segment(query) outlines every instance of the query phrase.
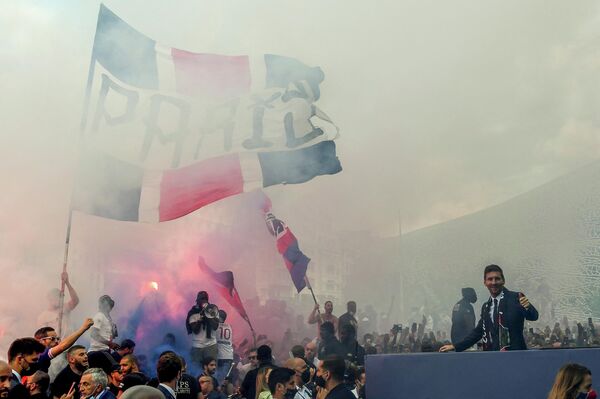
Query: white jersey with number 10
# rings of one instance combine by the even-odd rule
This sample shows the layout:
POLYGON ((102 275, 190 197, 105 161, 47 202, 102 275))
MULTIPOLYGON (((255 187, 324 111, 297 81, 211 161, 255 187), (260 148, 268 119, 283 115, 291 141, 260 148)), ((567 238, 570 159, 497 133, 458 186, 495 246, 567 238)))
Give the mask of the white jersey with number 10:
POLYGON ((218 354, 218 359, 232 360, 233 358, 232 333, 232 330, 230 325, 226 323, 220 323, 217 332, 218 354))

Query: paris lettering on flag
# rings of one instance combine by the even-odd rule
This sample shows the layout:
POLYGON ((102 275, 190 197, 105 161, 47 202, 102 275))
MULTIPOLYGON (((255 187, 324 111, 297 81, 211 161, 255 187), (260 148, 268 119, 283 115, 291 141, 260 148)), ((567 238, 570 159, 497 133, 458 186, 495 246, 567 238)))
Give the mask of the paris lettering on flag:
POLYGON ((156 169, 175 168, 216 156, 249 151, 271 151, 294 150, 310 146, 322 141, 329 141, 338 137, 338 129, 328 116, 314 104, 320 99, 320 85, 325 76, 319 67, 309 66, 294 58, 269 54, 263 56, 202 54, 164 46, 133 28, 102 4, 99 13, 90 69, 83 124, 86 145, 103 151, 125 161, 156 169))

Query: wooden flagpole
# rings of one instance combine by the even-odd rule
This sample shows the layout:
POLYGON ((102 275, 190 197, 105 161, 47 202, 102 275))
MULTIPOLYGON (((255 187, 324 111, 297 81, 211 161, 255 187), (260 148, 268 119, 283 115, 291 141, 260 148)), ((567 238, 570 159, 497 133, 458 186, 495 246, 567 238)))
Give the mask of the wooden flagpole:
MULTIPOLYGON (((319 305, 318 304, 315 294, 311 285, 309 281, 307 276, 305 274, 304 280, 306 284, 307 287, 311 293, 312 297, 314 301, 315 305, 319 305)), ((319 319, 321 319, 321 313, 319 308, 317 308, 317 312, 319 316, 319 319)))
MULTIPOLYGON (((61 284, 59 300, 58 335, 61 337, 64 314, 65 282, 62 276, 67 271, 70 240, 71 233, 73 209, 72 208, 72 197, 71 195, 66 233, 64 253, 61 278, 61 284)), ((83 104, 82 116, 80 124, 79 138, 79 144, 78 148, 80 148, 83 141, 83 137, 87 123, 88 113, 94 74, 95 70, 95 58, 94 47, 92 47, 92 51, 84 99, 83 104)), ((94 37, 94 43, 97 32, 97 28, 94 37)), ((100 9, 98 15, 98 20, 100 17, 100 9)))

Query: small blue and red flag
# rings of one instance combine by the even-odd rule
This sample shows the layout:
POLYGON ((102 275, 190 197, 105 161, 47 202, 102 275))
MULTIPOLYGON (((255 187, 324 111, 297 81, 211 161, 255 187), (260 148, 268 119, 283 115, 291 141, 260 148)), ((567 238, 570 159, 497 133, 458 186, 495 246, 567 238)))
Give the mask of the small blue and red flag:
POLYGON ((202 257, 199 257, 198 261, 198 265, 202 272, 208 276, 216 286, 220 294, 240 315, 243 319, 248 321, 248 316, 236 288, 234 284, 234 277, 233 272, 229 271, 216 272, 206 263, 202 257))
POLYGON ((302 291, 306 286, 305 276, 310 259, 299 249, 298 241, 294 235, 284 222, 276 218, 271 212, 266 212, 265 219, 269 233, 276 238, 278 251, 283 257, 287 268, 298 293, 302 291))

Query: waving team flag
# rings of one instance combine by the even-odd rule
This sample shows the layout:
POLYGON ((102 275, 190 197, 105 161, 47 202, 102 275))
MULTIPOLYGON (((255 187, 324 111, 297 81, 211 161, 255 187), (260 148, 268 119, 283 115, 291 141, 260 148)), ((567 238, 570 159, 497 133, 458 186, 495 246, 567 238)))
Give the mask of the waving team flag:
POLYGON ((321 68, 309 66, 294 58, 272 54, 256 57, 245 55, 225 55, 193 52, 162 45, 135 29, 105 6, 101 4, 100 8, 89 73, 83 124, 87 144, 124 160, 152 168, 176 168, 221 155, 251 151, 273 151, 296 150, 338 137, 338 130, 331 120, 315 103, 321 96, 320 85, 325 76, 321 68))
POLYGON ((269 231, 276 239, 278 252, 283 256, 285 264, 289 272, 295 287, 298 293, 302 291, 306 286, 306 282, 305 278, 308 265, 310 260, 299 248, 298 242, 295 236, 284 222, 277 219, 272 213, 268 212, 265 215, 265 220, 269 231))
POLYGON ((241 316, 245 320, 249 323, 249 319, 240 297, 234 284, 234 277, 231 271, 216 272, 209 266, 208 266, 203 258, 199 256, 198 265, 202 272, 206 274, 217 287, 220 294, 241 316))
POLYGON ((289 57, 268 55, 254 61, 247 55, 225 55, 197 53, 163 46, 133 28, 105 6, 101 4, 90 67, 84 121, 86 147, 101 154, 83 155, 74 192, 73 209, 99 216, 128 221, 159 222, 176 219, 209 204, 227 197, 271 185, 303 183, 317 176, 337 173, 342 170, 333 140, 339 132, 329 117, 314 104, 320 97, 320 84, 324 78, 322 70, 289 57), (322 127, 315 124, 316 120, 323 122, 322 127))

